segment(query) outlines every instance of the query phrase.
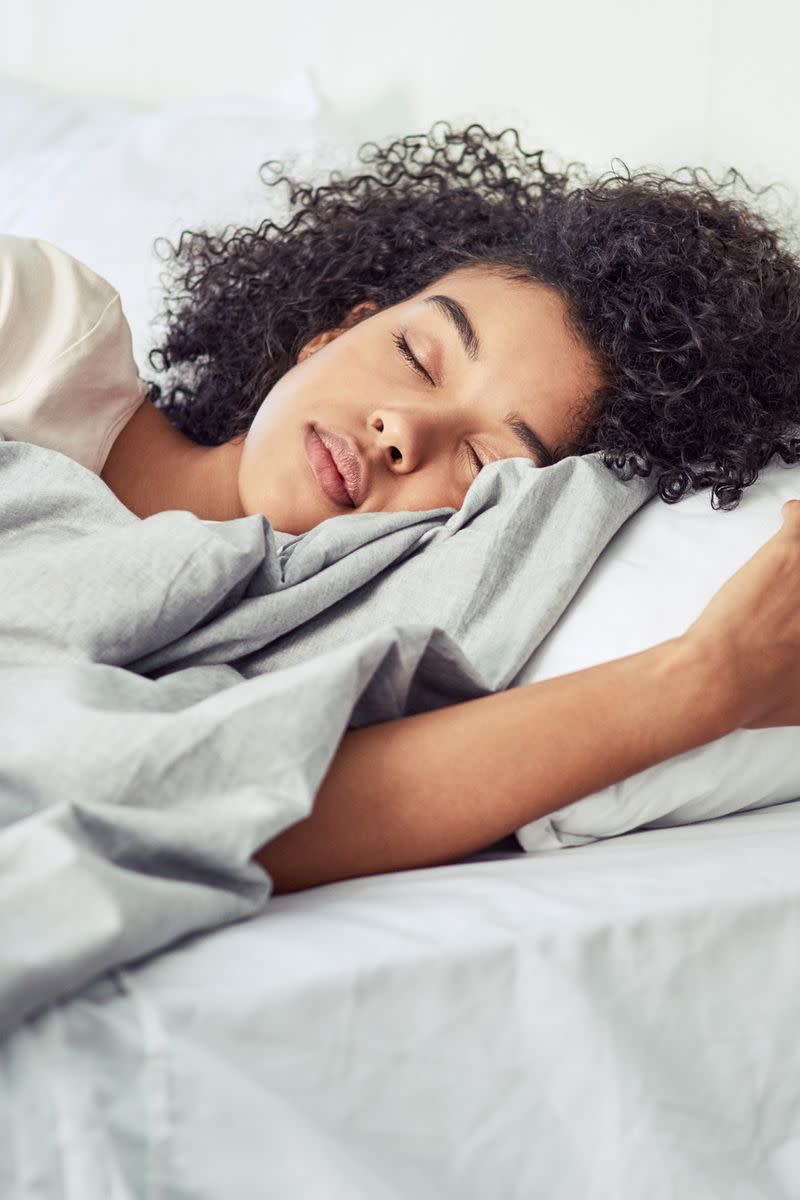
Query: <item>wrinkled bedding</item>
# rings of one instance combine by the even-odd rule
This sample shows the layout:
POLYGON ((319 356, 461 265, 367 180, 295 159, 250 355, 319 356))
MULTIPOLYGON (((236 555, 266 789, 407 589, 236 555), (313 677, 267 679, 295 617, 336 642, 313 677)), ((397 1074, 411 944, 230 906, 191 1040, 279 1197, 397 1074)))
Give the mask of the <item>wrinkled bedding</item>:
POLYGON ((104 976, 0 1041, 0 1197, 10 1200, 533 1200, 796 1200, 800 1170, 800 1041, 796 1035, 800 964, 796 949, 800 910, 800 801, 687 826, 631 833, 563 851, 484 855, 454 864, 352 879, 273 898, 258 916, 200 935, 104 976))
POLYGON ((100 479, 61 454, 22 443, 0 442, 0 703, 4 745, 0 768, 0 1032, 8 1033, 49 1004, 104 974, 193 933, 251 916, 267 905, 272 881, 251 856, 261 845, 307 815, 345 730, 487 694, 508 686, 569 603, 594 561, 625 520, 654 494, 651 481, 618 482, 596 457, 572 458, 542 471, 523 459, 507 459, 482 470, 460 509, 343 515, 299 536, 278 532, 262 516, 213 523, 176 510, 140 520, 123 507, 100 479))

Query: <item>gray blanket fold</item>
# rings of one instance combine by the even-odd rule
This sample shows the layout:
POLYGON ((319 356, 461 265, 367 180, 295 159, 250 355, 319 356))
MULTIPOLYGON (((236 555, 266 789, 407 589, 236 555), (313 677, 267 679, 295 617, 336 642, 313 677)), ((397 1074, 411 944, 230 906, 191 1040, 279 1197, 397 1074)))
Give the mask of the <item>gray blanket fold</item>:
POLYGON ((278 532, 261 516, 218 524, 173 511, 139 521, 120 504, 100 479, 57 452, 0 440, 0 703, 4 746, 0 763, 0 1033, 108 970, 167 946, 184 935, 252 915, 268 901, 271 880, 251 857, 263 843, 306 816, 345 730, 479 696, 507 687, 564 611, 599 554, 628 517, 654 494, 651 481, 618 482, 595 456, 569 459, 543 471, 524 459, 507 459, 482 470, 460 509, 342 515, 299 537, 278 532))

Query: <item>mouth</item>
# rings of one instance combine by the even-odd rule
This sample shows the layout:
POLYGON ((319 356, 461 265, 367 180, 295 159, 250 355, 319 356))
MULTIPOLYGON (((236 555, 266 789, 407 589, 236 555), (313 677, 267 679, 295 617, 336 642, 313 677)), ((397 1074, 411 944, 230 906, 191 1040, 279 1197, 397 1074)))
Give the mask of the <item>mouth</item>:
POLYGON ((307 427, 305 443, 306 456, 315 478, 328 499, 342 508, 354 509, 359 482, 356 478, 353 462, 355 457, 356 469, 361 465, 346 443, 336 435, 312 426, 307 427), (341 452, 343 443, 346 452, 341 452))
POLYGON ((363 497, 364 469, 360 456, 351 443, 343 437, 319 427, 310 426, 305 437, 305 451, 313 472, 323 491, 334 503, 351 508, 358 507, 363 497))

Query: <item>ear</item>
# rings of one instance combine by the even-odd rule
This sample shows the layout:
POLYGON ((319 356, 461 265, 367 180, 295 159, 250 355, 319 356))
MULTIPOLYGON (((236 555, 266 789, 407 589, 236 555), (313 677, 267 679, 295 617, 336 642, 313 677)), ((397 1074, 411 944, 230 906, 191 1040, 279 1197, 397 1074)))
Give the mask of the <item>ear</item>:
POLYGON ((296 362, 300 363, 344 332, 356 325, 379 310, 379 305, 374 301, 365 301, 358 304, 347 313, 338 327, 320 333, 316 335, 303 345, 298 353, 296 362))

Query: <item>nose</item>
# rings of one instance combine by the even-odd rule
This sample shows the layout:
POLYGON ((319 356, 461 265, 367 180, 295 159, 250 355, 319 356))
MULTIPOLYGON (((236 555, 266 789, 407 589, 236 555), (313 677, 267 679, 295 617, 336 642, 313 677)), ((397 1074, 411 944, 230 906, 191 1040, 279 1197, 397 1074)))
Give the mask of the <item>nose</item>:
POLYGON ((388 466, 395 472, 407 473, 416 469, 433 448, 434 433, 437 419, 429 411, 425 414, 416 411, 391 409, 382 411, 371 418, 371 425, 377 432, 377 442, 382 457, 386 459, 388 466))

